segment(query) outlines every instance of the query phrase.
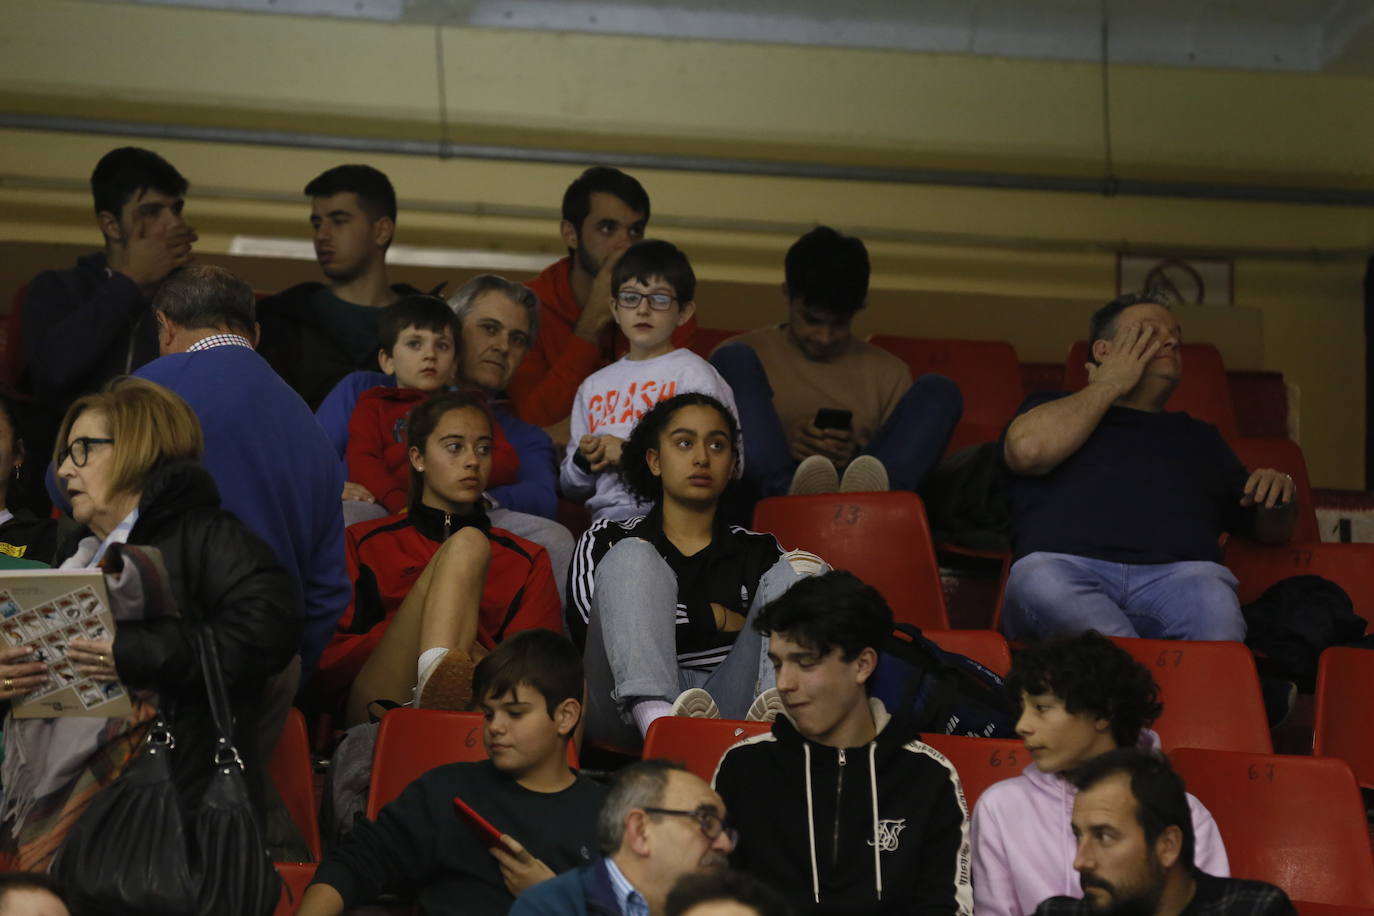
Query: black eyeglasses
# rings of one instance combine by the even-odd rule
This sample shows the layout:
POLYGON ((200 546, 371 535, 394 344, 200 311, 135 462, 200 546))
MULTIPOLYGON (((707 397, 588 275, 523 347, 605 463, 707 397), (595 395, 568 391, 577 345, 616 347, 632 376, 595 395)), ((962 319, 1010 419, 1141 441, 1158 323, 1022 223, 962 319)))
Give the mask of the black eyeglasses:
POLYGON ((723 833, 727 836, 732 846, 736 844, 738 834, 736 830, 728 826, 722 817, 713 808, 703 807, 693 810, 671 809, 655 807, 646 807, 641 809, 647 813, 652 814, 688 817, 696 820, 703 835, 710 841, 714 841, 723 833))
POLYGON ((73 440, 59 451, 57 464, 59 468, 70 456, 75 467, 84 467, 87 462, 91 446, 99 444, 113 444, 113 438, 80 437, 73 440))
POLYGON ((621 290, 616 295, 616 299, 620 307, 628 310, 637 308, 643 300, 647 300, 651 309, 657 311, 666 311, 674 302, 678 301, 676 297, 663 293, 644 293, 633 290, 621 290))

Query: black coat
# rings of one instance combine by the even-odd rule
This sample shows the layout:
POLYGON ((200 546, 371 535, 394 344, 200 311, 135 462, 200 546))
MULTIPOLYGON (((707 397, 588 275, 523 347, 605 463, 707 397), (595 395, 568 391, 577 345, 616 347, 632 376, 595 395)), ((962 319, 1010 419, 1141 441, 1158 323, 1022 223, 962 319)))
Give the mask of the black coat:
POLYGON ((137 285, 123 274, 109 271, 103 252, 80 256, 74 268, 43 271, 29 283, 22 311, 23 340, 35 398, 41 408, 60 418, 73 399, 101 388, 110 378, 131 372, 158 356, 157 327, 149 302, 137 285))
MULTIPOLYGON (((376 345, 362 362, 356 361, 338 340, 331 328, 322 323, 314 304, 314 296, 326 287, 315 281, 296 285, 262 300, 256 308, 260 327, 259 353, 271 366, 306 402, 312 411, 316 411, 325 397, 344 376, 353 371, 379 371, 376 345)), ((406 284, 393 284, 391 288, 398 296, 416 294, 420 291, 406 284)))
MULTIPOLYGON (((265 680, 283 669, 297 652, 302 632, 302 613, 293 582, 270 547, 221 506, 211 475, 198 462, 179 460, 157 466, 145 481, 137 520, 126 543, 160 550, 181 616, 119 624, 114 645, 114 661, 120 677, 127 685, 157 689, 176 742, 172 757, 174 779, 184 799, 194 800, 209 779, 214 740, 200 662, 194 647, 194 630, 202 621, 213 629, 235 721, 235 742, 250 772, 255 772, 259 761, 256 732, 261 695, 265 680)), ((83 528, 59 549, 56 563, 73 554, 80 539, 91 534, 83 528)))
POLYGON ((58 522, 50 518, 39 518, 27 510, 22 508, 13 510, 13 517, 0 525, 0 552, 23 559, 50 565, 56 549, 58 534, 58 522))

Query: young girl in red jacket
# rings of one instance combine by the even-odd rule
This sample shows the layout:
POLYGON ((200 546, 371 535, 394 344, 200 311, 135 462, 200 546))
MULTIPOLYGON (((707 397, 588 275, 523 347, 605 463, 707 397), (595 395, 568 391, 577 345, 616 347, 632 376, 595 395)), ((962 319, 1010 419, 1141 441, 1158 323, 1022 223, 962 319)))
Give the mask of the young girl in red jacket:
POLYGON ((547 553, 538 545, 489 524, 480 499, 490 476, 493 441, 492 421, 479 400, 463 393, 444 393, 414 408, 407 425, 411 485, 408 512, 351 526, 346 537, 349 570, 354 582, 354 595, 322 657, 316 681, 322 689, 349 687, 347 724, 367 721, 369 704, 381 699, 438 708, 465 708, 470 700, 471 671, 476 661, 509 634, 536 626, 561 631, 560 605, 547 553))

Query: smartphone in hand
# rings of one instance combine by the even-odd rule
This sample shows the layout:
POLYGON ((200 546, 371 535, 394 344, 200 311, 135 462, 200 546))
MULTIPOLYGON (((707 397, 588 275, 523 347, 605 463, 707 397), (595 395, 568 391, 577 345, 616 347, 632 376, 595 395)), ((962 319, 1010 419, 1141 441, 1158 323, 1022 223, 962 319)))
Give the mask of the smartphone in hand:
POLYGON ((456 811, 461 818, 467 821, 477 834, 479 839, 486 848, 499 847, 510 855, 518 857, 519 853, 504 843, 501 839, 502 833, 466 803, 459 797, 454 797, 453 801, 456 811))
POLYGON ((852 411, 846 409, 828 408, 822 408, 817 411, 812 424, 819 429, 852 430, 852 411))

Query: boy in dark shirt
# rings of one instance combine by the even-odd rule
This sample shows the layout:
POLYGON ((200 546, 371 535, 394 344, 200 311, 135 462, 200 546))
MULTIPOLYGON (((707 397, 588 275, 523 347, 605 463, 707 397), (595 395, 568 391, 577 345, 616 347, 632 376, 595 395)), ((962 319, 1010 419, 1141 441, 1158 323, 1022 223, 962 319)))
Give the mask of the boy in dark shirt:
POLYGON ((596 821, 605 789, 567 767, 567 745, 580 718, 583 681, 580 657, 567 638, 544 629, 523 631, 502 643, 476 666, 472 688, 486 719, 483 737, 489 760, 438 766, 415 781, 372 822, 361 822, 321 865, 297 912, 302 916, 336 915, 387 892, 414 893, 423 916, 446 914, 505 914, 523 889, 590 860, 595 848, 596 821), (456 814, 452 799, 458 796, 504 834, 503 841, 520 855, 486 849, 474 828, 456 814))

